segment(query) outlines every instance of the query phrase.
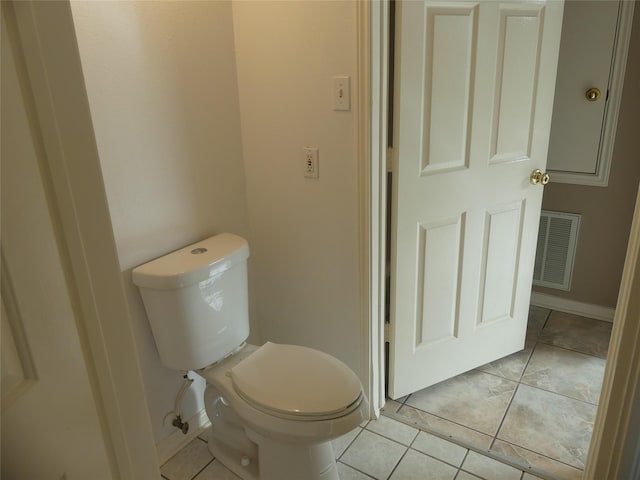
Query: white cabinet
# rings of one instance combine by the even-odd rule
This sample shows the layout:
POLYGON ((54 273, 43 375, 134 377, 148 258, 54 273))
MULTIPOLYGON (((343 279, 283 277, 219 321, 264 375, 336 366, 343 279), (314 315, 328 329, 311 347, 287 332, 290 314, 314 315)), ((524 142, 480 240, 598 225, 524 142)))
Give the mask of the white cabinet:
POLYGON ((570 1, 565 3, 563 25, 547 168, 551 173, 552 182, 607 186, 619 107, 621 98, 634 3, 625 1, 570 1))

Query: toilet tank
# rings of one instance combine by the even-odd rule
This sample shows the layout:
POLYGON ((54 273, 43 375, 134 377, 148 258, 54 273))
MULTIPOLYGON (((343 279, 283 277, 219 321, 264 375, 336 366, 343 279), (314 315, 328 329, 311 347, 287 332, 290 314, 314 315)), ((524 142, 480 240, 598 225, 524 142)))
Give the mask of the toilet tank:
POLYGON ((133 281, 139 288, 161 360, 168 367, 180 370, 193 370, 203 368, 225 357, 245 341, 249 333, 247 274, 247 261, 249 250, 246 240, 236 235, 224 233, 193 244, 137 267, 133 271, 133 281))

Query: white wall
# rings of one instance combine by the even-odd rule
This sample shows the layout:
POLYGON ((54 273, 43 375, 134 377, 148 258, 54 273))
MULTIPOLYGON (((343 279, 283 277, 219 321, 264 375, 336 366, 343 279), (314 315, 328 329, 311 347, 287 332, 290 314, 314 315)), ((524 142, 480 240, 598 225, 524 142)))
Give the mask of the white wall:
POLYGON ((334 354, 361 374, 360 326, 358 316, 358 250, 355 74, 356 70, 356 3, 318 1, 296 2, 239 2, 233 2, 233 12, 245 169, 254 266, 254 292, 263 340, 306 345, 334 354), (351 75, 352 111, 332 111, 331 80, 333 75, 351 75), (302 173, 304 146, 319 147, 320 179, 305 179, 302 173))
MULTIPOLYGON (((230 2, 211 2, 73 2, 72 8, 121 268, 127 289, 151 419, 156 441, 165 438, 174 428, 162 425, 162 419, 171 409, 181 382, 181 374, 161 365, 138 292, 131 282, 131 269, 139 264, 210 235, 226 231, 248 237, 248 225, 230 2)), ((198 380, 185 400, 183 416, 188 418, 203 407, 202 395, 203 381, 198 380)), ((256 324, 251 328, 255 338, 256 324)))

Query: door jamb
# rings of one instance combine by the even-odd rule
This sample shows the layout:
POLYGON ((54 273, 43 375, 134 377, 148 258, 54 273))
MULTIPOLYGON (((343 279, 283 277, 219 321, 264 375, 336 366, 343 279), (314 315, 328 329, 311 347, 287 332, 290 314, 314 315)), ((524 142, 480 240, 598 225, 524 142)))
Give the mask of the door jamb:
POLYGON ((358 120, 359 219, 360 265, 362 345, 362 377, 370 402, 371 418, 377 418, 385 402, 385 376, 384 331, 386 260, 386 190, 388 78, 389 2, 385 0, 377 0, 372 2, 358 2, 358 87, 359 97, 358 120))

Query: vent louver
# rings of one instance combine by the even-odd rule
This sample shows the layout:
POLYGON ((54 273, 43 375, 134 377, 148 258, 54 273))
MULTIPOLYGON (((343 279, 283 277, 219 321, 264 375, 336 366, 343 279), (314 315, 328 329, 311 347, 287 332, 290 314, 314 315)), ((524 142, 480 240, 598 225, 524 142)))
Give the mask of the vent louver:
POLYGON ((534 269, 533 285, 559 289, 568 291, 570 286, 580 221, 580 215, 559 212, 543 211, 541 213, 534 269))

